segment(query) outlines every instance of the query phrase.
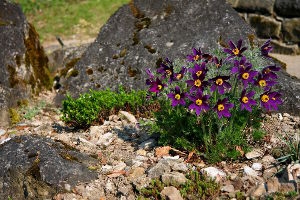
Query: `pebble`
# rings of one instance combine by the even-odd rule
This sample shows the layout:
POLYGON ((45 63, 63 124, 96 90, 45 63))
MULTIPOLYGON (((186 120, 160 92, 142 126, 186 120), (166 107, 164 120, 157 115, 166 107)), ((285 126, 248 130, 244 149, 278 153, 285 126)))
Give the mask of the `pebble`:
POLYGON ((207 173, 207 175, 213 179, 220 180, 218 179, 222 178, 226 176, 226 173, 221 170, 214 167, 208 167, 203 169, 200 171, 207 173))
POLYGON ((230 193, 234 192, 234 186, 231 184, 227 185, 226 185, 222 187, 221 186, 221 191, 225 192, 230 193))
POLYGON ((262 164, 260 163, 253 163, 251 167, 253 169, 257 171, 261 171, 262 169, 262 164))
POLYGON ((253 150, 245 154, 245 157, 250 160, 251 159, 257 158, 263 156, 263 151, 260 149, 253 149, 253 150))
POLYGON ((183 200, 183 199, 178 189, 173 186, 169 186, 171 187, 164 187, 164 188, 161 192, 161 194, 163 198, 163 199, 176 200, 183 200))
POLYGON ((244 174, 248 176, 257 176, 258 175, 256 171, 248 166, 245 166, 244 169, 244 174))
POLYGON ((147 140, 142 143, 138 146, 139 149, 150 150, 154 147, 156 146, 157 142, 155 139, 151 139, 147 140))
POLYGON ((100 146, 106 146, 106 147, 110 145, 114 139, 114 134, 112 132, 108 132, 101 136, 96 144, 100 146))

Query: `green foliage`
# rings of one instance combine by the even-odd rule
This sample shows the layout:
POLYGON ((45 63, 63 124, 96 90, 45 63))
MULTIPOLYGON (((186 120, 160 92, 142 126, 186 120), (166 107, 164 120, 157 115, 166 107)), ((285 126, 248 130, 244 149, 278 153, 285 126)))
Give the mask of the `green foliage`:
POLYGON ((22 116, 24 119, 30 120, 34 117, 39 114, 42 109, 46 107, 47 103, 45 101, 41 101, 39 102, 35 105, 31 107, 27 106, 23 106, 25 107, 21 108, 21 112, 23 113, 22 116))
POLYGON ((206 199, 214 199, 219 195, 220 191, 220 187, 218 183, 217 183, 213 180, 209 179, 204 175, 196 171, 191 171, 187 176, 188 181, 182 186, 181 185, 180 191, 183 198, 191 200, 206 199))
POLYGON ((130 110, 134 111, 140 106, 145 105, 150 102, 146 102, 146 92, 141 90, 137 91, 133 91, 127 92, 121 87, 118 92, 114 92, 108 89, 99 91, 95 91, 91 90, 90 92, 83 94, 78 98, 73 98, 68 94, 62 104, 62 120, 68 123, 77 127, 86 127, 92 124, 96 120, 100 117, 105 118, 111 111, 120 109, 126 107, 130 110))
POLYGON ((33 23, 41 37, 42 40, 55 40, 56 35, 70 36, 76 34, 80 34, 87 35, 91 37, 95 37, 99 31, 99 29, 114 12, 122 5, 129 2, 129 0, 84 0, 86 1, 78 0, 13 0, 21 5, 22 9, 26 15, 28 20, 33 23))
POLYGON ((287 135, 286 137, 281 136, 282 142, 283 140, 286 144, 286 148, 282 149, 279 150, 283 151, 280 153, 284 155, 278 158, 277 157, 277 161, 281 163, 293 163, 291 162, 299 163, 300 161, 300 132, 298 132, 294 135, 290 136, 287 135))
POLYGON ((162 183, 159 179, 153 179, 148 187, 144 188, 143 188, 139 191, 140 195, 138 199, 162 199, 162 196, 160 194, 162 190, 166 187, 171 185, 175 187, 179 190, 181 194, 184 199, 194 200, 205 199, 213 199, 219 195, 220 191, 220 187, 218 183, 217 183, 213 180, 206 178, 208 177, 196 171, 192 171, 187 174, 186 178, 188 179, 186 183, 181 185, 167 184, 162 183))

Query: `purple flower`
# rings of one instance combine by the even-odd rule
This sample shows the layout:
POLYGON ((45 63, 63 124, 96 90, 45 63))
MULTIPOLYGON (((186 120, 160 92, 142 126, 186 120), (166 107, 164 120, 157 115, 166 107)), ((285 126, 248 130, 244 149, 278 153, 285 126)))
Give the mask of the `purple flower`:
POLYGON ((174 107, 178 105, 185 105, 186 102, 185 102, 184 98, 186 97, 186 93, 180 91, 180 90, 179 86, 176 86, 175 88, 175 92, 173 93, 169 93, 167 96, 172 99, 172 106, 174 107))
POLYGON ((232 56, 230 56, 226 59, 230 59, 234 57, 241 57, 243 52, 247 49, 246 47, 242 47, 242 41, 243 43, 242 39, 240 39, 237 44, 236 46, 231 40, 228 43, 230 47, 231 48, 225 48, 223 51, 226 53, 230 54, 232 56))
POLYGON ((207 101, 208 100, 210 96, 208 95, 204 95, 204 97, 201 91, 197 91, 196 95, 194 96, 188 96, 189 99, 193 102, 189 107, 190 110, 195 110, 197 116, 200 115, 201 111, 203 110, 205 112, 209 110, 209 105, 207 101))
POLYGON ((244 68, 244 69, 248 67, 252 68, 252 65, 249 61, 248 63, 245 56, 242 56, 242 57, 239 62, 239 60, 234 60, 234 66, 231 70, 231 73, 236 73, 238 72, 240 68, 244 68))
POLYGON ((255 91, 251 91, 248 93, 246 93, 246 90, 243 90, 241 96, 240 100, 241 106, 241 110, 247 109, 250 113, 252 110, 251 106, 256 105, 256 101, 252 99, 253 95, 254 97, 255 91))
POLYGON ((267 110, 269 111, 272 110, 278 110, 278 105, 281 104, 282 104, 281 95, 281 94, 277 92, 272 92, 268 91, 260 95, 261 106, 267 110))
POLYGON ((225 81, 227 80, 231 77, 228 76, 218 76, 209 80, 214 84, 212 84, 211 89, 212 92, 216 90, 217 88, 219 93, 220 94, 224 94, 224 91, 226 88, 229 89, 231 88, 231 85, 227 82, 225 81))
POLYGON ((166 87, 166 84, 163 84, 159 78, 156 78, 156 81, 150 81, 149 83, 150 87, 149 91, 152 92, 158 93, 159 92, 162 90, 163 90, 164 87, 166 87))
POLYGON ((187 55, 187 61, 192 62, 197 61, 202 59, 202 53, 200 49, 199 47, 199 49, 193 48, 193 54, 189 55, 187 55))
POLYGON ((270 39, 268 40, 260 47, 261 53, 261 55, 269 58, 271 57, 268 55, 270 51, 271 52, 273 48, 272 47, 270 44, 271 40, 270 39))
POLYGON ((276 67, 276 65, 271 65, 273 66, 268 66, 264 68, 263 67, 262 73, 263 75, 267 75, 271 78, 273 79, 277 79, 277 75, 273 72, 275 71, 279 71, 280 69, 280 67, 276 67))
POLYGON ((259 74, 255 83, 255 85, 256 85, 262 88, 266 91, 270 89, 272 86, 276 84, 276 82, 270 79, 269 75, 265 75, 259 74))
POLYGON ((162 77, 161 78, 163 79, 167 77, 170 77, 169 82, 172 82, 174 79, 174 71, 173 69, 174 67, 171 61, 167 58, 166 58, 164 62, 159 65, 161 66, 157 69, 157 73, 162 74, 162 77))
POLYGON ((224 98, 223 100, 219 99, 217 103, 214 107, 213 109, 217 112, 219 119, 222 117, 227 117, 227 118, 231 116, 230 111, 229 113, 229 109, 233 108, 234 106, 234 104, 233 104, 229 102, 228 103, 228 98, 224 98))
POLYGON ((208 71, 206 67, 206 63, 204 62, 202 62, 201 66, 196 63, 195 62, 194 67, 189 69, 189 72, 193 74, 192 75, 194 74, 198 77, 202 76, 200 75, 205 75, 207 71, 208 71))
POLYGON ((213 61, 217 69, 221 68, 222 66, 223 60, 221 59, 219 60, 216 56, 215 58, 214 56, 213 61))
POLYGON ((245 89, 248 85, 248 83, 254 83, 254 78, 258 73, 257 71, 251 70, 250 71, 251 67, 250 66, 246 68, 241 68, 239 69, 239 73, 238 77, 241 81, 242 80, 243 86, 245 89))
POLYGON ((192 76, 193 79, 191 80, 187 80, 186 83, 190 86, 191 86, 190 92, 191 90, 191 92, 196 90, 199 91, 197 90, 203 91, 203 88, 208 84, 207 81, 203 81, 205 77, 205 76, 206 75, 202 74, 198 77, 196 73, 193 73, 192 76))
POLYGON ((149 68, 147 70, 146 68, 146 73, 147 73, 149 77, 150 78, 146 79, 146 85, 150 85, 151 83, 152 82, 153 82, 155 78, 153 74, 149 68))
POLYGON ((179 71, 181 72, 175 73, 174 74, 174 78, 178 81, 182 79, 187 70, 186 67, 181 67, 183 68, 179 71))

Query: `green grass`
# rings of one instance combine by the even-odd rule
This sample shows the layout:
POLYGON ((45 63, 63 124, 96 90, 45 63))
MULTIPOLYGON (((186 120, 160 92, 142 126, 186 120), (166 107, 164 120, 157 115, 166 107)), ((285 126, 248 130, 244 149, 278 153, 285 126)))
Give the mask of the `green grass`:
POLYGON ((60 36, 64 39, 69 38, 73 35, 77 35, 79 37, 95 37, 98 33, 100 28, 119 7, 129 2, 129 0, 13 0, 20 4, 29 22, 33 23, 41 37, 41 41, 49 41, 54 40, 56 35, 60 36))

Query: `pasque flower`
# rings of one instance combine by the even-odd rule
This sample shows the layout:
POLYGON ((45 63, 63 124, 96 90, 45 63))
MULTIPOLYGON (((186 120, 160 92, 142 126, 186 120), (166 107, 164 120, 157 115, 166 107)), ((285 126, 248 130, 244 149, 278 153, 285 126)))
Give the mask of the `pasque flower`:
POLYGON ((200 75, 205 75, 207 71, 208 71, 206 67, 206 63, 204 62, 202 62, 201 65, 200 65, 196 63, 195 62, 194 67, 189 69, 189 72, 197 76, 198 77, 202 76, 200 75))
POLYGON ((204 81, 205 75, 206 74, 202 74, 198 77, 196 73, 194 73, 193 72, 192 77, 194 79, 188 80, 186 82, 190 87, 191 85, 190 91, 193 92, 193 91, 198 90, 203 91, 204 87, 208 85, 207 81, 204 81))
POLYGON ((269 52, 271 52, 273 48, 272 47, 270 44, 271 40, 270 39, 268 40, 260 47, 261 53, 262 56, 270 58, 269 54, 268 56, 269 52))
POLYGON ((209 106, 208 102, 207 102, 210 96, 208 95, 202 95, 204 94, 200 91, 197 91, 196 95, 189 95, 188 97, 192 102, 192 103, 189 107, 190 110, 195 110, 196 114, 196 115, 200 115, 200 114, 203 110, 204 112, 208 111, 210 107, 209 106))
POLYGON ((250 62, 248 62, 245 56, 241 56, 243 57, 239 60, 234 60, 234 65, 231 70, 231 73, 236 73, 240 70, 238 69, 244 68, 244 69, 248 67, 250 67, 251 69, 252 65, 250 62))
POLYGON ((198 61, 202 59, 202 53, 200 49, 199 47, 199 49, 193 48, 193 54, 187 55, 187 61, 194 62, 194 61, 198 61))
POLYGON ((278 105, 281 104, 282 104, 281 95, 281 94, 277 92, 272 92, 268 91, 260 95, 260 99, 261 105, 262 107, 269 111, 274 110, 278 110, 278 105))
POLYGON ((255 96, 255 91, 251 91, 248 93, 247 94, 245 88, 242 92, 240 100, 241 106, 241 110, 246 110, 250 112, 252 111, 251 105, 252 106, 256 105, 256 101, 253 98, 254 94, 255 96))
POLYGON ((211 90, 212 92, 216 90, 217 88, 220 95, 224 94, 224 91, 226 88, 229 89, 231 88, 230 82, 229 84, 226 80, 227 80, 231 77, 227 76, 217 76, 214 78, 210 79, 210 80, 212 83, 211 90))
POLYGON ((226 54, 227 53, 231 55, 226 59, 230 59, 234 57, 241 57, 243 52, 247 49, 246 47, 242 47, 242 41, 243 43, 242 39, 240 39, 237 44, 236 46, 230 39, 229 43, 228 43, 230 48, 226 48, 223 50, 226 54))
POLYGON ((149 77, 150 78, 146 79, 146 85, 150 85, 152 81, 153 82, 155 80, 155 76, 153 74, 150 69, 146 69, 146 73, 147 73, 149 77))
POLYGON ((164 62, 159 65, 161 66, 157 69, 157 73, 162 74, 162 78, 165 79, 163 78, 169 77, 169 82, 171 82, 175 79, 174 76, 174 69, 173 69, 174 67, 172 62, 167 58, 166 58, 164 62))
POLYGON ((266 91, 270 89, 272 86, 276 84, 277 83, 273 80, 269 78, 271 77, 267 74, 268 75, 264 75, 260 73, 260 75, 259 73, 256 81, 255 84, 256 85, 262 88, 266 91))
POLYGON ((278 67, 275 65, 270 65, 272 66, 268 66, 264 68, 263 67, 262 73, 263 75, 267 75, 272 79, 277 79, 277 75, 273 72, 275 71, 279 71, 280 69, 280 67, 278 67))
POLYGON ((174 107, 178 105, 184 105, 186 104, 185 100, 186 94, 185 92, 181 92, 179 86, 176 86, 174 92, 175 93, 170 93, 167 95, 171 100, 172 98, 172 106, 174 107))
POLYGON ((214 56, 213 61, 217 69, 221 68, 223 63, 223 60, 221 59, 219 60, 216 56, 215 58, 214 56))
POLYGON ((245 88, 247 87, 249 83, 254 83, 254 78, 258 73, 257 71, 251 70, 251 66, 246 67, 248 68, 241 68, 239 69, 239 73, 238 78, 242 81, 244 89, 245 88))
POLYGON ((219 119, 223 117, 229 118, 231 115, 229 111, 229 109, 233 108, 234 106, 234 104, 230 103, 228 100, 228 98, 224 98, 223 100, 219 99, 213 109, 217 112, 218 116, 219 119))
POLYGON ((166 84, 163 84, 161 80, 158 78, 155 79, 157 80, 150 81, 147 83, 151 86, 150 87, 149 91, 152 92, 158 93, 159 92, 163 90, 164 88, 165 86, 166 88, 166 84))
POLYGON ((178 73, 174 73, 174 77, 176 81, 177 81, 181 80, 184 76, 187 70, 186 67, 183 66, 179 72, 178 73))

